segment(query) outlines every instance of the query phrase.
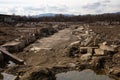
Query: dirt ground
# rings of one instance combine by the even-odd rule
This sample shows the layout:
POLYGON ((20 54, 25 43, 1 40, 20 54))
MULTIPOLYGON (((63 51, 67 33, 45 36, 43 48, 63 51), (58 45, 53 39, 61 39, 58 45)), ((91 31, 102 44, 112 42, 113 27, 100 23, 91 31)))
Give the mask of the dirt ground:
MULTIPOLYGON (((28 77, 34 72, 46 69, 54 69, 54 67, 60 68, 59 67, 63 68, 67 66, 68 67, 73 67, 77 64, 76 69, 80 70, 80 65, 78 64, 81 64, 80 58, 79 56, 74 58, 69 57, 67 53, 66 52, 66 48, 72 43, 79 40, 77 36, 72 34, 73 31, 77 28, 81 27, 84 24, 71 25, 71 24, 68 26, 69 27, 62 30, 60 30, 52 35, 48 36, 49 37, 44 37, 37 40, 33 43, 28 46, 21 52, 14 53, 14 55, 24 60, 26 64, 27 65, 18 65, 11 67, 8 68, 4 70, 4 72, 11 73, 18 76, 20 79, 21 80, 31 80, 28 77)), ((120 39, 120 25, 116 25, 104 26, 99 25, 95 26, 93 25, 91 26, 90 24, 89 29, 91 29, 96 33, 100 33, 102 35, 107 35, 107 37, 102 39, 105 41, 112 40, 116 40, 120 39)), ((12 28, 7 31, 7 33, 5 28, 5 31, 4 28, 0 27, 0 40, 1 44, 2 44, 9 41, 14 39, 18 37, 20 35, 14 35, 15 32, 14 32, 13 28, 12 28), (5 40, 6 37, 10 39, 5 40), (4 35, 4 33, 3 32, 6 32, 4 35), (6 33, 8 35, 5 35, 6 33), (13 34, 10 33, 12 32, 13 34)), ((120 51, 118 51, 114 57, 112 59, 117 62, 116 63, 118 67, 117 66, 118 70, 120 66, 120 61, 116 61, 119 60, 118 54, 119 55, 120 55, 120 51)), ((108 64, 112 64, 115 68, 115 64, 114 66, 113 63, 109 62, 108 63, 108 64)), ((35 80, 39 80, 41 79, 37 79, 35 80)), ((119 50, 120 50, 120 48, 118 49, 119 50)), ((47 78, 46 80, 48 80, 47 78)), ((107 66, 107 63, 106 64, 107 66)))

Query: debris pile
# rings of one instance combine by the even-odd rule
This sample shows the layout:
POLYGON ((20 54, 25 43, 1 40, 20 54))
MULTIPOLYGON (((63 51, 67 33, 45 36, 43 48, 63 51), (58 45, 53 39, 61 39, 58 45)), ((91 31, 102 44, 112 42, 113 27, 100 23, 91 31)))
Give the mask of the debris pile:
POLYGON ((114 61, 119 59, 115 59, 118 58, 120 54, 116 53, 118 52, 118 49, 120 44, 116 44, 114 40, 108 41, 110 40, 106 40, 107 36, 107 35, 98 34, 94 32, 91 29, 90 30, 88 25, 84 26, 83 26, 76 28, 78 29, 73 30, 72 34, 76 36, 78 39, 78 41, 71 43, 67 48, 66 54, 67 53, 69 57, 74 58, 79 58, 80 62, 80 64, 85 64, 91 66, 92 69, 99 69, 99 70, 103 69, 110 75, 114 75, 118 77, 120 77, 120 68, 119 70, 120 65, 116 66, 118 67, 113 67, 115 66, 115 62, 119 63, 118 62, 120 61, 114 61), (112 66, 110 65, 111 63, 112 65, 112 66))

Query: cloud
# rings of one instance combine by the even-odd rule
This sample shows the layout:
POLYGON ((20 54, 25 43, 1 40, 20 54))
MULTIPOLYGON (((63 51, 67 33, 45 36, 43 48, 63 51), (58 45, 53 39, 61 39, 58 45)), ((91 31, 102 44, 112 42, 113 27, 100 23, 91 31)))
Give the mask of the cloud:
POLYGON ((120 0, 41 0, 43 1, 39 0, 0 0, 0 14, 14 14, 12 13, 19 15, 36 15, 46 13, 55 13, 72 14, 95 14, 111 12, 119 12, 120 10, 120 0))
POLYGON ((33 7, 29 6, 31 7, 24 7, 24 10, 37 11, 45 11, 45 7, 33 7))
POLYGON ((92 3, 89 3, 81 7, 85 10, 88 10, 88 12, 91 12, 96 14, 97 12, 97 14, 104 13, 105 10, 108 5, 109 5, 110 1, 111 0, 105 0, 96 2, 92 3))
POLYGON ((3 9, 4 8, 0 8, 0 13, 6 14, 6 13, 10 14, 10 13, 14 14, 13 13, 15 14, 22 15, 34 15, 44 13, 56 13, 69 12, 68 9, 68 7, 64 5, 63 6, 59 6, 51 5, 53 6, 49 5, 45 5, 43 6, 18 6, 6 7, 3 9))
POLYGON ((110 3, 110 0, 106 0, 97 2, 91 3, 89 3, 83 6, 84 9, 97 9, 98 8, 107 6, 108 3, 110 3))
POLYGON ((96 9, 100 7, 101 6, 103 5, 99 2, 95 2, 97 3, 88 4, 82 7, 85 9, 96 9))

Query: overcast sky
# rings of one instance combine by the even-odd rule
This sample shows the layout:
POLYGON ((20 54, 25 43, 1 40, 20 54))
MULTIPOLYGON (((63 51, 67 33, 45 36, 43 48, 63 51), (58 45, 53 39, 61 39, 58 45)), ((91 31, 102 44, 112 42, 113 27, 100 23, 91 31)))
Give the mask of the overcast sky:
POLYGON ((67 14, 77 14, 75 15, 82 14, 96 14, 107 13, 116 12, 120 12, 120 0, 0 0, 0 14, 9 14, 26 15, 36 15, 44 13, 56 13, 60 14, 58 13, 67 14))

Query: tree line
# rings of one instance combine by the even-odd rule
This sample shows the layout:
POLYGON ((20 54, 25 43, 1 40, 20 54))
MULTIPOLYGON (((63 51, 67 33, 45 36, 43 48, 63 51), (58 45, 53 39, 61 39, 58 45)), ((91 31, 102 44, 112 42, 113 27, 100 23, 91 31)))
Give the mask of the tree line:
POLYGON ((120 14, 117 14, 114 13, 110 14, 106 14, 92 15, 80 15, 74 16, 76 15, 66 16, 62 14, 58 14, 54 16, 48 16, 38 17, 28 16, 30 17, 26 16, 16 16, 15 18, 15 15, 11 15, 11 19, 12 17, 15 21, 16 22, 89 22, 89 23, 98 21, 102 21, 111 22, 116 21, 120 22, 120 14))

